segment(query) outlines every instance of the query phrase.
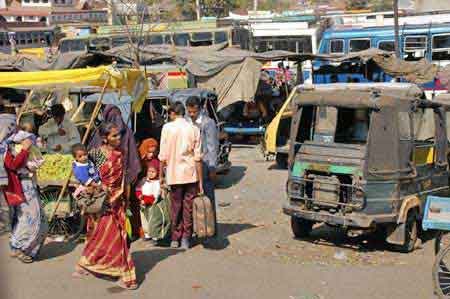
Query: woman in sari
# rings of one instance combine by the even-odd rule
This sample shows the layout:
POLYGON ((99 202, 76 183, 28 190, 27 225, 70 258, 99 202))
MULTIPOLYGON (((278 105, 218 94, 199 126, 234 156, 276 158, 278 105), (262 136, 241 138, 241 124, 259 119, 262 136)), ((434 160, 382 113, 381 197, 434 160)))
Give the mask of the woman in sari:
MULTIPOLYGON (((135 183, 141 170, 141 162, 138 154, 136 142, 132 131, 124 121, 120 110, 117 106, 109 104, 105 106, 102 116, 105 123, 111 123, 117 126, 121 134, 120 149, 122 153, 122 158, 125 180, 125 198, 130 199, 130 209, 132 213, 130 219, 132 227, 133 236, 135 237, 139 236, 139 231, 141 226, 139 214, 140 214, 140 209, 139 202, 132 197, 131 196, 131 185, 135 183)), ((103 140, 98 129, 96 130, 89 145, 89 149, 97 148, 102 145, 103 140)))
POLYGON ((122 288, 129 289, 137 289, 135 270, 133 262, 129 253, 129 249, 127 245, 127 233, 125 228, 127 203, 123 196, 124 186, 123 155, 120 150, 121 136, 120 130, 117 125, 110 123, 105 123, 100 127, 98 132, 102 140, 102 144, 99 148, 91 149, 90 154, 91 158, 98 169, 102 184, 109 191, 108 210, 100 214, 92 214, 88 216, 87 227, 87 238, 85 247, 83 251, 82 256, 76 268, 74 276, 79 277, 91 274, 103 275, 118 278, 117 284, 122 288))
POLYGON ((36 258, 47 235, 48 229, 48 224, 47 219, 43 210, 35 179, 35 174, 36 168, 29 160, 30 149, 32 145, 31 134, 22 131, 18 132, 14 122, 4 114, 0 114, 0 124, 2 127, 0 134, 0 151, 3 163, 1 173, 7 173, 8 185, 3 187, 3 193, 8 202, 14 201, 21 204, 12 206, 12 230, 10 240, 11 256, 17 258, 24 263, 32 263, 36 258))

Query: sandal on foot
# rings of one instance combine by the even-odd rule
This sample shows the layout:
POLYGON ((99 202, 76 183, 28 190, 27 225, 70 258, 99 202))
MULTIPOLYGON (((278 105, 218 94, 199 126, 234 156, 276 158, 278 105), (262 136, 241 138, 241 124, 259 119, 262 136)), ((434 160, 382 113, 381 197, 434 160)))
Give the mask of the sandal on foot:
POLYGON ((130 290, 135 290, 139 287, 138 286, 137 284, 132 284, 128 286, 121 280, 118 280, 116 283, 117 286, 123 289, 130 290))
POLYGON ((80 267, 76 267, 75 271, 72 273, 72 277, 77 278, 81 278, 91 275, 88 271, 80 267))
POLYGON ((26 264, 29 264, 34 262, 34 259, 30 256, 27 255, 22 252, 19 252, 19 254, 17 256, 18 259, 22 262, 26 264))

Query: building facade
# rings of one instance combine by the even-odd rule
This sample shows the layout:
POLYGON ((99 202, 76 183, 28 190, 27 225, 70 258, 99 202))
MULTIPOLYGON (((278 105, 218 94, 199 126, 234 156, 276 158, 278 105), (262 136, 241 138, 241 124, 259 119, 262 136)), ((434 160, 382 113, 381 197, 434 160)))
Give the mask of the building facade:
POLYGON ((56 46, 58 39, 64 36, 63 32, 69 28, 83 27, 84 28, 97 25, 103 25, 108 24, 108 10, 104 7, 100 7, 96 1, 94 6, 87 0, 11 0, 13 1, 0 0, 0 51, 5 52, 11 51, 10 43, 15 41, 17 49, 50 46, 56 46))

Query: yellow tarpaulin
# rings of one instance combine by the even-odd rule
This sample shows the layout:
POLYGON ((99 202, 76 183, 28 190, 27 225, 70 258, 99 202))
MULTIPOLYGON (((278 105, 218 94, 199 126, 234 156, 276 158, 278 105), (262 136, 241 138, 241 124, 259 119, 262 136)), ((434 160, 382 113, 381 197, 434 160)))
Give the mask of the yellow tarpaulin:
POLYGON ((295 89, 290 95, 283 105, 278 113, 272 121, 268 126, 265 135, 265 146, 266 144, 265 152, 268 154, 277 154, 277 145, 278 129, 281 119, 284 118, 291 117, 292 113, 287 110, 290 106, 291 101, 295 93, 295 89))
POLYGON ((101 66, 103 67, 79 69, 49 71, 27 72, 0 72, 0 87, 19 88, 29 89, 36 88, 67 88, 73 86, 96 86, 103 87, 109 78, 107 89, 122 89, 126 90, 128 94, 133 96, 135 101, 141 101, 146 95, 148 91, 148 86, 146 78, 142 71, 135 69, 117 70, 109 66, 101 66))

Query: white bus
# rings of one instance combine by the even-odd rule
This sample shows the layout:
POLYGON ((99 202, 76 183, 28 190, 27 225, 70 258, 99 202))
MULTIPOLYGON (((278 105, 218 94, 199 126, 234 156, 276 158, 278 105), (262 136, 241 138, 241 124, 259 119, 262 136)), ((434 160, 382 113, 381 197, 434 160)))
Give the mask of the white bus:
MULTIPOLYGON (((303 53, 316 54, 320 38, 320 32, 319 28, 310 26, 308 22, 254 22, 247 25, 240 29, 240 40, 241 48, 257 52, 263 52, 275 50, 281 50, 290 51, 296 53, 303 53)), ((306 62, 302 67, 304 81, 312 83, 311 68, 310 62, 306 62)), ((271 73, 278 71, 278 62, 274 61, 264 65, 263 69, 271 73)), ((296 67, 292 64, 290 67, 294 74, 296 72, 296 67)))

